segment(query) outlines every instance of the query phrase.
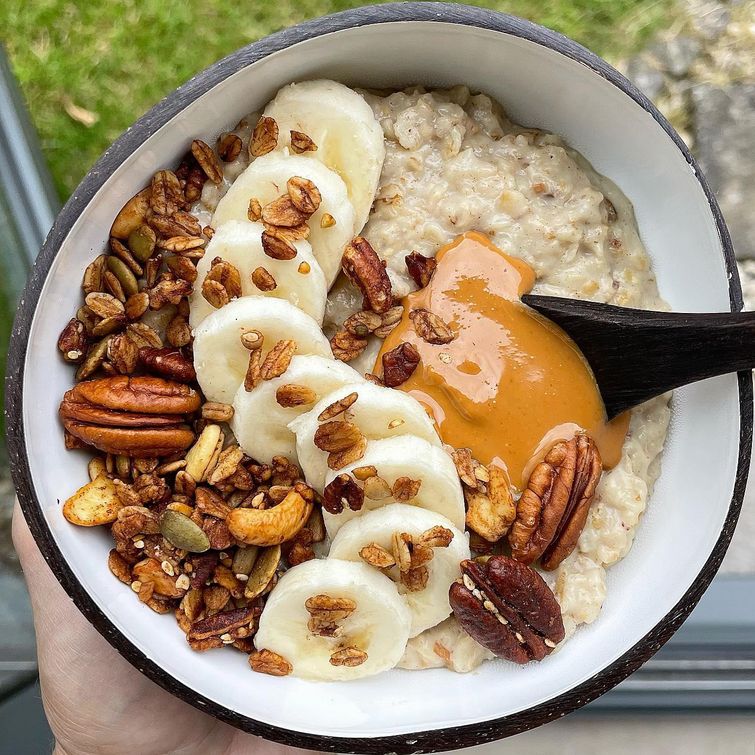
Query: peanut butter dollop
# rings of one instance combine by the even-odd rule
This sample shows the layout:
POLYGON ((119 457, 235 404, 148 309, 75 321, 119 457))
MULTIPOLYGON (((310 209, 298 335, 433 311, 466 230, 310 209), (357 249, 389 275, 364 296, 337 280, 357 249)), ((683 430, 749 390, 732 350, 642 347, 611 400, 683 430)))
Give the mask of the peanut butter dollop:
POLYGON ((374 369, 380 376, 382 354, 405 342, 413 344, 420 354, 420 365, 400 388, 422 402, 436 423, 443 441, 457 448, 468 447, 481 463, 504 466, 516 488, 521 488, 535 462, 558 440, 569 440, 576 432, 585 431, 595 440, 606 468, 618 463, 629 420, 629 413, 607 423, 603 403, 587 361, 563 331, 521 302, 519 296, 530 291, 536 279, 529 265, 499 250, 485 235, 470 231, 438 251, 436 270, 428 286, 405 297, 403 319, 385 340, 374 369), (419 309, 429 310, 447 322, 456 337, 447 344, 430 344, 418 335, 410 312, 419 309))

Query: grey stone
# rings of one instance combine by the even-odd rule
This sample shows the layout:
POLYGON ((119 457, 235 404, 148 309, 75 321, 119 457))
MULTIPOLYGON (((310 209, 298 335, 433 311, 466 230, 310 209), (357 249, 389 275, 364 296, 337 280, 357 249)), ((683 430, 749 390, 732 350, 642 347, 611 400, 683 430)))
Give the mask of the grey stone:
POLYGON ((627 66, 627 77, 651 100, 656 98, 663 91, 665 82, 663 74, 654 64, 642 57, 636 57, 631 59, 627 66))
POLYGON ((700 53, 701 45, 698 40, 690 37, 678 36, 655 44, 650 50, 659 61, 664 70, 676 78, 681 78, 689 72, 690 67, 700 53))
POLYGON ((691 92, 693 101, 696 151, 702 167, 717 197, 731 233, 737 257, 741 259, 755 258, 755 171, 755 84, 737 84, 722 88, 702 84, 694 87, 691 92))
POLYGON ((693 28, 697 34, 707 41, 715 41, 725 31, 731 19, 731 13, 726 4, 712 0, 689 0, 685 2, 693 28))

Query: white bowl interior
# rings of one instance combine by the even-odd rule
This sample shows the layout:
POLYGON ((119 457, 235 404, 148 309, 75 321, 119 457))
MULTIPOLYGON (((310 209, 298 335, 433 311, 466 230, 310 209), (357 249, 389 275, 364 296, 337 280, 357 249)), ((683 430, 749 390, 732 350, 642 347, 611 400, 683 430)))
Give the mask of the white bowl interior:
POLYGON ((500 99, 515 120, 559 132, 630 196, 665 299, 678 311, 728 311, 728 280, 712 213, 691 168, 658 124, 626 95, 589 68, 548 49, 510 35, 451 24, 410 22, 365 26, 306 41, 253 64, 216 86, 152 136, 110 177, 75 224, 55 260, 35 313, 24 377, 26 443, 35 488, 51 533, 78 580, 116 627, 149 658, 187 686, 235 712, 287 729, 325 735, 362 736, 401 734, 477 722, 520 711, 564 692, 608 666, 652 629, 687 591, 710 553, 724 522, 735 479, 739 430, 738 390, 735 376, 716 378, 676 392, 672 425, 663 460, 662 473, 630 554, 609 572, 608 596, 598 621, 580 630, 562 651, 545 662, 521 668, 503 662, 489 663, 468 676, 437 669, 421 673, 396 671, 355 683, 319 684, 250 673, 244 654, 229 652, 192 653, 171 616, 158 616, 145 608, 107 571, 106 558, 111 542, 106 533, 73 527, 62 518, 60 502, 86 480, 85 459, 64 451, 56 406, 72 378, 71 370, 55 357, 57 335, 78 301, 78 287, 85 264, 103 248, 112 219, 125 200, 143 186, 156 167, 174 164, 197 134, 208 140, 266 101, 285 83, 322 75, 365 86, 466 84, 500 99))

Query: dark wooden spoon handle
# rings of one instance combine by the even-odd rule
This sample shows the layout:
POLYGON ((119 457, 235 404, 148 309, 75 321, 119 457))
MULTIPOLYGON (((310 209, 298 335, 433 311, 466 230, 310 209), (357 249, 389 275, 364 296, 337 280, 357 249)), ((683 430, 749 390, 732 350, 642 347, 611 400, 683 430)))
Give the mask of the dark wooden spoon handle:
POLYGON ((638 310, 591 302, 541 296, 525 295, 523 301, 561 327, 576 343, 591 366, 610 418, 651 398, 677 387, 721 374, 755 368, 755 312, 725 313, 681 313, 638 310))

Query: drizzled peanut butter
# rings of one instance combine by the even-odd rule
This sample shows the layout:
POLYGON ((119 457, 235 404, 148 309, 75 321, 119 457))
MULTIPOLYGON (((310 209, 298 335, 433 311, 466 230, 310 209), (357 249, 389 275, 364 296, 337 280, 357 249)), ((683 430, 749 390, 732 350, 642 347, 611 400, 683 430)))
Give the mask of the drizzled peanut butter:
POLYGON ((406 296, 404 318, 386 339, 376 365, 376 374, 381 374, 381 355, 406 341, 414 345, 420 354, 420 365, 401 387, 422 403, 436 422, 443 441, 455 447, 469 447, 479 462, 504 466, 513 484, 519 489, 536 460, 557 440, 571 438, 576 431, 585 430, 595 440, 606 468, 618 463, 629 420, 628 414, 607 423, 603 403, 590 369, 574 343, 560 329, 520 302, 518 297, 531 290, 536 276, 527 264, 500 251, 484 234, 468 232, 437 252, 437 267, 429 286, 406 296), (456 335, 450 343, 436 345, 426 342, 418 334, 409 313, 422 308, 442 317, 456 335))

